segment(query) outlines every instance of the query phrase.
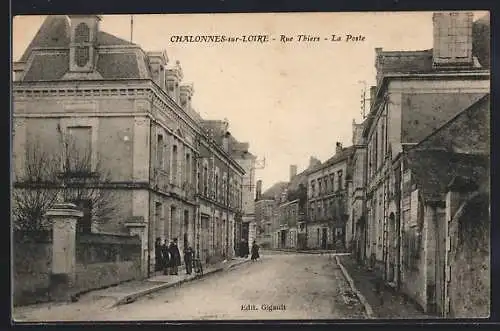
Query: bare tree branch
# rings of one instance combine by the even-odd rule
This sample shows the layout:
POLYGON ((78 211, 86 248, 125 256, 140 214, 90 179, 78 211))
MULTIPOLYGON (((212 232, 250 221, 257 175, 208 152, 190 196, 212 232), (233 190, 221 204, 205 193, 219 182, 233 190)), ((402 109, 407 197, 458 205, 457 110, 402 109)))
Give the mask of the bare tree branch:
POLYGON ((98 155, 92 164, 92 152, 88 149, 83 149, 70 137, 65 137, 64 144, 64 151, 53 150, 52 153, 47 152, 40 144, 37 138, 34 143, 27 144, 25 170, 23 177, 18 179, 12 194, 13 206, 12 211, 14 228, 20 230, 35 231, 44 229, 48 224, 44 216, 47 211, 59 199, 77 204, 81 207, 81 202, 87 202, 90 208, 86 212, 90 213, 91 222, 98 224, 108 221, 116 210, 116 192, 109 187, 111 182, 111 173, 105 170, 98 155))

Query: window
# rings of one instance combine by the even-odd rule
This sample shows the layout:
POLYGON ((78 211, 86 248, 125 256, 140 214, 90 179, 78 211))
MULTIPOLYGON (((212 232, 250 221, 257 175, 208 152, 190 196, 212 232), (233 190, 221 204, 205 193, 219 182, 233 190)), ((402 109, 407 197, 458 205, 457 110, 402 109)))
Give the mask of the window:
POLYGON ((343 172, 344 171, 340 170, 337 172, 338 180, 338 190, 342 190, 343 188, 343 182, 342 180, 343 172))
POLYGON ((330 175, 331 189, 332 192, 335 191, 335 187, 334 183, 335 179, 335 175, 333 173, 330 175))
POLYGON ((67 131, 68 135, 65 148, 66 158, 66 163, 65 170, 69 172, 91 172, 92 148, 92 134, 91 127, 68 127, 67 131))
POLYGON ((188 184, 191 183, 191 162, 190 155, 189 153, 185 155, 186 166, 184 167, 185 175, 185 180, 188 184))
POLYGON ((82 67, 84 67, 89 62, 90 54, 90 50, 88 46, 77 46, 75 50, 75 58, 77 66, 82 67))
POLYGON ((314 181, 315 180, 311 181, 311 196, 314 197, 315 195, 315 185, 314 181))
POLYGON ((80 23, 75 29, 75 43, 85 43, 90 41, 90 30, 87 24, 83 23, 80 23))
POLYGON ((215 200, 219 200, 218 197, 219 199, 218 193, 219 195, 219 178, 217 172, 215 175, 215 183, 214 188, 215 196, 215 200))
POLYGON ((79 199, 75 200, 70 201, 75 204, 77 208, 83 211, 83 216, 77 223, 77 227, 76 231, 82 233, 90 233, 91 231, 92 219, 92 201, 88 199, 79 199))
POLYGON ((318 179, 318 195, 321 195, 322 193, 322 184, 321 179, 318 179))
POLYGON ((176 184, 177 184, 178 166, 178 162, 177 147, 175 144, 172 148, 172 175, 173 183, 176 184))
POLYGON ((157 166, 158 168, 163 170, 164 168, 164 155, 163 150, 164 152, 164 146, 163 137, 161 134, 157 136, 157 166))
POLYGON ((203 172, 203 194, 206 196, 208 196, 208 170, 207 165, 204 165, 203 172))

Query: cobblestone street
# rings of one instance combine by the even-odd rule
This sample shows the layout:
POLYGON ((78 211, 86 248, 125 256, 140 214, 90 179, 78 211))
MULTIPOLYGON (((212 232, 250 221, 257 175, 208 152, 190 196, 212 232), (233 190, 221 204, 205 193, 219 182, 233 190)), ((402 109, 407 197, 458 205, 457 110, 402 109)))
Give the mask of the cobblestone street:
POLYGON ((132 303, 108 309, 98 309, 97 304, 89 302, 86 310, 83 302, 79 304, 79 311, 72 314, 67 309, 63 315, 49 314, 45 316, 40 311, 24 312, 22 320, 71 320, 75 321, 90 320, 96 321, 153 320, 198 320, 243 319, 247 320, 262 319, 329 319, 364 318, 364 307, 354 295, 333 257, 326 255, 319 255, 276 253, 269 254, 264 252, 262 260, 238 266, 231 270, 148 295, 132 303), (242 306, 249 309, 253 304, 256 310, 242 310, 242 306), (266 309, 266 305, 274 309, 266 309))

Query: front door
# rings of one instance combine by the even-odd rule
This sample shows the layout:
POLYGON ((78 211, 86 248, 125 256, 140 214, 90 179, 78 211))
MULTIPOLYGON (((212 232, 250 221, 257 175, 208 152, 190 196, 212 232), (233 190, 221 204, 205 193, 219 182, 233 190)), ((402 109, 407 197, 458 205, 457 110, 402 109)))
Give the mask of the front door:
POLYGON ((321 248, 324 249, 328 248, 327 247, 327 228, 322 228, 321 244, 321 248))

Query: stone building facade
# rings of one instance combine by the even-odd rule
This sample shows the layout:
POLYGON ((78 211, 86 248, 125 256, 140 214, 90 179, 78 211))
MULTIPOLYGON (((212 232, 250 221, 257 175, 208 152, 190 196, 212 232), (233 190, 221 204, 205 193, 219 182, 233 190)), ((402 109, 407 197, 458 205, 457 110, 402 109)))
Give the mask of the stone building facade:
POLYGON ((481 67, 472 55, 471 25, 472 13, 444 13, 434 14, 434 48, 430 50, 410 52, 384 52, 380 47, 376 50, 377 86, 372 105, 363 130, 363 135, 367 148, 366 217, 366 255, 371 258, 371 263, 383 269, 387 263, 390 253, 388 240, 392 237, 390 233, 389 218, 391 213, 395 215, 396 223, 399 224, 400 214, 399 200, 393 191, 398 175, 398 170, 393 167, 393 162, 404 149, 404 146, 414 145, 437 129, 458 113, 478 100, 489 91, 489 71, 481 67))
POLYGON ((308 236, 308 240, 307 244, 308 248, 334 249, 344 249, 346 246, 346 227, 348 219, 348 188, 347 181, 351 166, 353 151, 353 147, 343 148, 341 144, 337 142, 335 155, 326 161, 316 167, 308 173, 308 222, 307 226, 308 236))
POLYGON ((13 169, 14 182, 22 182, 26 164, 26 152, 29 146, 37 146, 50 153, 65 154, 65 140, 72 137, 86 146, 90 152, 92 169, 98 166, 111 174, 106 186, 112 191, 116 208, 109 219, 92 219, 88 228, 95 232, 127 233, 127 225, 144 226, 143 254, 144 276, 153 273, 155 261, 154 243, 157 238, 168 239, 178 238, 181 251, 188 244, 196 247, 197 252, 210 256, 221 254, 232 255, 235 217, 241 205, 241 185, 244 172, 222 145, 213 141, 205 130, 200 116, 191 106, 193 86, 182 82, 183 76, 179 62, 171 64, 165 52, 145 52, 140 46, 99 30, 100 16, 48 16, 20 60, 14 64, 13 103, 13 169), (208 199, 200 182, 202 165, 208 163, 209 171, 208 199), (208 221, 202 224, 200 200, 210 211, 208 221), (211 240, 207 245, 202 234, 208 226, 211 240), (218 168, 220 183, 212 180, 218 168), (208 245, 208 251, 201 250, 208 245))

